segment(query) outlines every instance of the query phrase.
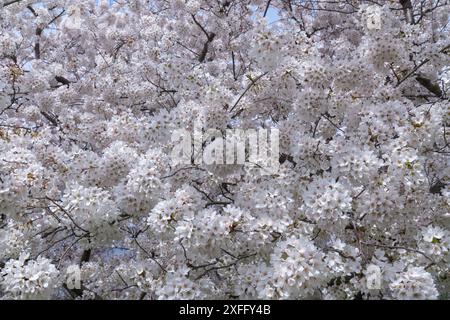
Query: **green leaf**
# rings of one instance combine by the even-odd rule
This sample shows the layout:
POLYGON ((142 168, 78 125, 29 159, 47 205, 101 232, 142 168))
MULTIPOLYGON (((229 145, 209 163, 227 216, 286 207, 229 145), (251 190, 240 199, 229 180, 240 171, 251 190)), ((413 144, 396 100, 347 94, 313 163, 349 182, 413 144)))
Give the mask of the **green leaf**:
POLYGON ((432 241, 430 242, 434 244, 440 243, 440 239, 438 238, 433 237, 432 241))

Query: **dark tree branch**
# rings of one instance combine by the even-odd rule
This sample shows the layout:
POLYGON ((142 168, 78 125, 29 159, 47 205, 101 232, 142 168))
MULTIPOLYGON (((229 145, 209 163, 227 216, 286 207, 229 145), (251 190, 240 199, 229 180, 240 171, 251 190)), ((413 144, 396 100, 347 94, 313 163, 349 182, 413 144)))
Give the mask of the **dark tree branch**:
POLYGON ((207 41, 205 42, 202 50, 200 54, 199 55, 198 61, 202 63, 205 59, 208 52, 209 45, 214 39, 216 35, 216 34, 212 32, 210 33, 199 23, 193 14, 191 15, 193 19, 195 24, 199 27, 206 36, 207 37, 207 41))

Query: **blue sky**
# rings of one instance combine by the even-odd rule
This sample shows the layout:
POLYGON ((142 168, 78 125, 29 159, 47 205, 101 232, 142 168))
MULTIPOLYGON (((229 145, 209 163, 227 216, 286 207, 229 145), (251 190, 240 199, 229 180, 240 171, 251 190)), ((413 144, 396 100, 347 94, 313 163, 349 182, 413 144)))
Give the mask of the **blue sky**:
POLYGON ((267 12, 266 17, 269 23, 272 23, 278 20, 278 10, 270 6, 267 12))

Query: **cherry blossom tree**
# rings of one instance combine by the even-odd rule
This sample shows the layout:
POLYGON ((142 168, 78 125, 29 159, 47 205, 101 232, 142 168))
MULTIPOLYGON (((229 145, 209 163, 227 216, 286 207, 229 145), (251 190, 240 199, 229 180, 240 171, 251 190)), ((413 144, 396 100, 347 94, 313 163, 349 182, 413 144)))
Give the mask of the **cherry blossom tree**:
MULTIPOLYGON (((442 0, 323 1, 319 0, 124 0, 112 1, 70 0, 0 0, 0 297, 6 299, 428 299, 446 298, 448 291, 450 193, 449 132, 450 1, 442 0), (242 165, 173 164, 170 153, 177 144, 171 137, 176 129, 191 130, 200 118, 206 127, 218 130, 275 128, 280 131, 279 170, 276 174, 262 175, 242 165), (79 284, 67 285, 68 270, 79 268, 79 284), (378 270, 378 285, 371 284, 372 270, 378 270)), ((211 141, 204 138, 199 145, 204 149, 211 141)))

